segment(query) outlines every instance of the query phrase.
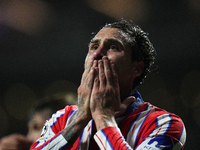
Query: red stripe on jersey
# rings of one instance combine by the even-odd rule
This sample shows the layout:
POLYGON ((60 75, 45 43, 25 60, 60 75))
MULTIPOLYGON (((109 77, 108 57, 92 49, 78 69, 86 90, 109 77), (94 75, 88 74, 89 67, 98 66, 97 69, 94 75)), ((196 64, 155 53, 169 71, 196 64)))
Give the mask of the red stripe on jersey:
POLYGON ((79 146, 80 137, 77 138, 77 139, 70 150, 78 150, 79 146))
POLYGON ((73 105, 69 106, 66 106, 63 110, 59 110, 62 112, 62 111, 64 112, 59 115, 61 116, 53 116, 56 117, 55 119, 54 117, 55 121, 51 127, 52 130, 55 134, 64 129, 68 118, 74 110, 75 109, 79 108, 78 107, 77 105, 73 105))
POLYGON ((98 135, 95 136, 98 138, 104 149, 105 150, 106 150, 106 149, 102 141, 98 135))
POLYGON ((140 112, 144 111, 148 107, 148 103, 143 102, 140 106, 139 108, 129 115, 124 119, 122 121, 119 125, 119 127, 121 131, 122 134, 125 138, 126 139, 127 134, 129 131, 131 126, 139 116, 140 112))
MULTIPOLYGON (((134 125, 134 126, 131 133, 131 137, 133 136, 134 130, 136 125, 134 125)), ((128 142, 130 143, 131 138, 130 138, 128 142)))
MULTIPOLYGON (((142 124, 137 135, 137 138, 135 147, 137 147, 140 143, 144 141, 144 139, 148 137, 153 131, 157 126, 157 117, 165 114, 169 114, 170 115, 172 119, 170 123, 169 121, 169 128, 166 133, 167 136, 170 137, 176 141, 178 141, 181 135, 183 128, 183 124, 181 119, 177 116, 164 110, 151 105, 155 110, 156 111, 152 112, 148 115, 147 115, 142 124), (178 126, 176 125, 179 124, 178 126)), ((130 128, 137 119, 139 116, 141 112, 145 111, 150 104, 146 102, 143 102, 140 107, 131 114, 120 123, 119 127, 121 131, 123 136, 126 138, 126 137, 129 131, 133 134, 134 130, 132 131, 130 131, 130 128)))
POLYGON ((124 141, 118 131, 115 127, 107 127, 103 129, 102 129, 105 134, 107 137, 107 139, 110 143, 114 149, 127 150, 128 148, 124 142, 124 141))
MULTIPOLYGON (((154 130, 157 126, 157 117, 165 114, 169 114, 169 113, 163 110, 156 107, 155 108, 155 112, 150 113, 145 119, 142 125, 141 126, 139 131, 137 135, 137 142, 136 140, 137 145, 135 146, 137 146, 144 141, 144 139, 148 137, 154 130)), ((161 129, 161 127, 158 132, 155 134, 158 134, 161 129)))
POLYGON ((35 148, 39 143, 40 142, 35 142, 35 143, 31 145, 30 150, 37 149, 35 148))
POLYGON ((183 128, 184 126, 182 121, 177 115, 173 114, 171 114, 171 118, 172 118, 171 124, 169 128, 167 133, 165 134, 168 136, 175 140, 175 141, 179 141, 182 133, 183 132, 183 128))

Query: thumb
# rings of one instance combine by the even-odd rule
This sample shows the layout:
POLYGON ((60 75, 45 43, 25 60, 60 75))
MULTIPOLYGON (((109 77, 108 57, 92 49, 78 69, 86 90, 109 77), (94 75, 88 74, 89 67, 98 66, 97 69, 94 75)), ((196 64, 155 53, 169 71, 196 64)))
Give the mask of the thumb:
POLYGON ((122 101, 122 103, 120 105, 120 110, 115 112, 115 117, 117 117, 124 113, 130 104, 135 101, 136 98, 133 96, 129 96, 131 97, 128 97, 122 101))

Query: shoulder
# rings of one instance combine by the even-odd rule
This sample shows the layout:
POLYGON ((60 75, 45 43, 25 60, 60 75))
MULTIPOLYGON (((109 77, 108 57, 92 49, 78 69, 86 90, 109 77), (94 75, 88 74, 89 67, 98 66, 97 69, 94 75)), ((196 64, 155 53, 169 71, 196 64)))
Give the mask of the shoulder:
POLYGON ((72 109, 77 109, 78 107, 78 105, 67 105, 66 104, 65 109, 69 109, 67 110, 72 109))
POLYGON ((137 129, 137 134, 134 135, 141 138, 137 138, 141 140, 140 143, 145 138, 149 137, 162 136, 167 136, 171 138, 175 141, 180 141, 182 137, 182 143, 184 143, 186 135, 184 124, 180 117, 176 115, 173 113, 168 112, 149 103, 145 102, 143 102, 139 108, 132 113, 126 118, 122 121, 121 125, 123 133, 125 134, 129 132, 135 132, 137 129))
POLYGON ((167 111, 163 109, 157 107, 149 103, 145 102, 144 101, 144 105, 148 105, 148 108, 145 110, 149 113, 146 114, 146 119, 144 119, 148 122, 156 122, 158 127, 159 126, 160 126, 167 123, 170 123, 171 127, 174 123, 175 124, 177 125, 172 127, 183 126, 183 122, 181 118, 177 115, 173 113, 167 111))
POLYGON ((66 106, 62 109, 59 110, 55 113, 54 113, 50 119, 55 119, 62 118, 64 115, 65 117, 68 116, 69 117, 71 113, 72 113, 79 107, 76 105, 69 105, 71 106, 68 105, 66 106))
POLYGON ((151 124, 155 123, 157 127, 160 126, 161 126, 165 125, 169 127, 168 130, 172 129, 181 130, 181 132, 184 125, 182 119, 177 115, 173 113, 167 111, 163 109, 157 107, 149 103, 145 102, 144 103, 143 105, 147 105, 145 106, 147 107, 145 111, 141 112, 142 115, 143 113, 145 117, 144 119, 144 123, 149 123, 147 124, 151 123, 151 124))
POLYGON ((49 123, 50 127, 54 128, 55 132, 57 131, 55 130, 56 128, 60 130, 63 129, 64 129, 65 126, 67 121, 77 109, 79 107, 76 105, 72 105, 68 106, 69 105, 65 106, 66 107, 62 109, 57 111, 57 112, 53 114, 51 118, 48 121, 48 125, 49 123))
POLYGON ((173 113, 167 111, 163 109, 157 107, 145 102, 144 104, 147 105, 149 105, 149 107, 146 111, 150 114, 146 114, 146 115, 140 127, 147 131, 145 132, 150 134, 147 135, 151 137, 158 136, 166 136, 172 138, 175 143, 178 142, 184 144, 186 139, 186 132, 184 124, 181 118, 177 115, 173 113), (148 129, 146 128, 147 126, 148 128, 148 129))

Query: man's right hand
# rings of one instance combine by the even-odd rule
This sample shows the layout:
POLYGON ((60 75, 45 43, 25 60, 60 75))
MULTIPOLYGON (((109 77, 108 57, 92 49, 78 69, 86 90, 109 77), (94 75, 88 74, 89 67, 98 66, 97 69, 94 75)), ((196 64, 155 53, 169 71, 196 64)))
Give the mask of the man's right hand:
POLYGON ((97 67, 97 60, 90 60, 85 67, 85 70, 82 76, 81 83, 78 89, 78 116, 82 117, 83 118, 88 121, 92 119, 91 115, 90 106, 90 99, 92 91, 94 79, 94 68, 97 67))
POLYGON ((90 60, 85 67, 85 70, 82 76, 82 77, 81 83, 78 89, 78 112, 75 119, 73 121, 69 126, 61 131, 61 133, 70 144, 73 145, 73 144, 77 139, 80 135, 82 131, 90 120, 92 119, 90 108, 90 99, 93 86, 94 78, 94 68, 97 67, 97 60, 90 60))

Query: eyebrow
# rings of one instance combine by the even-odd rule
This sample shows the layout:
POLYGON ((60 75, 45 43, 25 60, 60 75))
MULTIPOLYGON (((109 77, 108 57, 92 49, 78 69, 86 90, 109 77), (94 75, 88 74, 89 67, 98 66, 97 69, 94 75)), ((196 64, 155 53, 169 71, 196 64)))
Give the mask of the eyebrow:
POLYGON ((92 39, 89 44, 94 43, 98 43, 102 40, 98 39, 92 39))
MULTIPOLYGON (((106 42, 110 43, 114 43, 119 44, 123 47, 126 45, 121 41, 116 39, 110 38, 111 39, 106 39, 106 42)), ((101 39, 92 39, 89 44, 89 45, 95 43, 100 43, 101 39)))

